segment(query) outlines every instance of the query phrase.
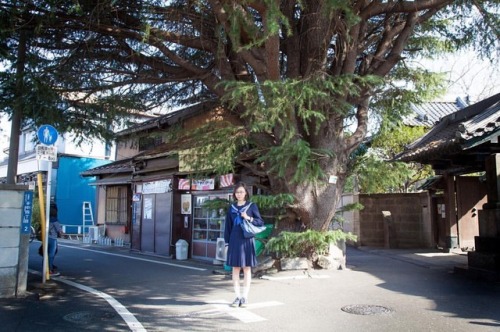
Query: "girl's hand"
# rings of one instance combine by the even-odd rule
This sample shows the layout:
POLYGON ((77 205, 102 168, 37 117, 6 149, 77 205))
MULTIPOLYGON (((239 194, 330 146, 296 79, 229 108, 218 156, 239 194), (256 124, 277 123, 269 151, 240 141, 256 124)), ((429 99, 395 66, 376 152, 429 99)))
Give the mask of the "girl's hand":
POLYGON ((250 221, 251 219, 246 212, 242 212, 241 215, 242 218, 247 220, 250 221))

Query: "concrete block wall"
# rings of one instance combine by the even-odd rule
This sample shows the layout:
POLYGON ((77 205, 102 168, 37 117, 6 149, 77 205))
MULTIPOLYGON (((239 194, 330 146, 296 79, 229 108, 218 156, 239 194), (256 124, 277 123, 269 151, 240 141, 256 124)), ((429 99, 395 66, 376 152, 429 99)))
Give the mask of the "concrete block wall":
POLYGON ((387 228, 384 221, 382 211, 390 211, 397 243, 399 248, 427 248, 432 247, 431 220, 429 213, 430 198, 427 192, 422 193, 396 194, 379 194, 367 195, 363 194, 359 195, 359 201, 365 208, 359 212, 360 234, 357 244, 364 246, 382 247, 386 246, 386 236, 387 228))
POLYGON ((20 296, 26 292, 28 246, 29 236, 21 236, 22 207, 25 190, 28 188, 24 186, 6 185, 0 185, 0 283, 0 298, 20 296))

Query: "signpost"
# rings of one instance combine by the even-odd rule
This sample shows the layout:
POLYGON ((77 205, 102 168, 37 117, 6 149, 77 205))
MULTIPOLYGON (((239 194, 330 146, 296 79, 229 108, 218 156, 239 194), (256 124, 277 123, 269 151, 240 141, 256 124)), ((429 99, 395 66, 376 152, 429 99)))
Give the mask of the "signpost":
POLYGON ((37 135, 40 142, 45 145, 54 145, 57 140, 58 136, 58 133, 54 127, 50 125, 44 125, 40 126, 37 132, 37 135))
POLYGON ((47 175, 46 196, 46 210, 45 215, 46 219, 45 226, 45 233, 43 245, 43 283, 45 283, 51 269, 47 270, 48 266, 48 244, 49 230, 50 208, 51 178, 52 180, 52 162, 57 161, 57 148, 53 145, 56 143, 58 136, 57 130, 51 125, 41 125, 37 132, 38 140, 42 143, 36 146, 36 156, 37 160, 43 160, 49 162, 47 175))
POLYGON ((54 146, 48 146, 40 144, 36 146, 36 159, 39 160, 43 160, 53 162, 57 161, 57 148, 54 146))

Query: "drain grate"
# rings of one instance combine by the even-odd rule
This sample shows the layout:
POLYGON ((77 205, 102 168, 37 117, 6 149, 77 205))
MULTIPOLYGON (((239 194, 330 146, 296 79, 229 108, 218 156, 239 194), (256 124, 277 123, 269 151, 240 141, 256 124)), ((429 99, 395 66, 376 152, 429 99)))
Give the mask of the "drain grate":
POLYGON ((388 314, 393 312, 393 310, 389 308, 383 306, 373 305, 349 305, 341 308, 342 311, 353 314, 360 315, 373 315, 388 314))

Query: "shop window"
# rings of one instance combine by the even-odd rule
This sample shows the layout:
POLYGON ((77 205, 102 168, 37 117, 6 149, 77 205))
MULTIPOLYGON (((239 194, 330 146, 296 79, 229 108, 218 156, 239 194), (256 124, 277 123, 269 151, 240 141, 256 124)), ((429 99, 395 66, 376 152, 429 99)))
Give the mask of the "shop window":
POLYGON ((107 224, 126 224, 127 220, 128 192, 128 186, 108 186, 106 189, 106 216, 105 220, 107 224))
POLYGON ((201 195, 194 194, 193 227, 192 257, 204 259, 214 259, 216 254, 216 246, 217 238, 222 238, 224 235, 225 210, 210 210, 204 207, 203 204, 206 200, 217 199, 225 199, 230 201, 232 194, 228 193, 221 193, 223 194, 201 195))

